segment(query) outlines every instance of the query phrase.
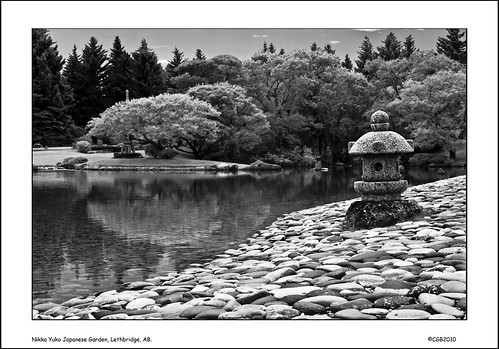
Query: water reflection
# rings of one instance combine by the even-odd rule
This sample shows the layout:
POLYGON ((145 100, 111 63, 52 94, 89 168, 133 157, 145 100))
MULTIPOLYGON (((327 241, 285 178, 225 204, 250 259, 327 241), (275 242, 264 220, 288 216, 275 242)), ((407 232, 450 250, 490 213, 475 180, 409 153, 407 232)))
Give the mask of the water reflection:
MULTIPOLYGON (((62 301, 73 295, 84 295, 92 291, 117 288, 124 282, 138 280, 184 268, 193 263, 201 263, 242 242, 257 230, 265 227, 282 214, 330 202, 348 199, 359 196, 353 191, 353 181, 360 179, 360 168, 335 168, 326 173, 307 170, 288 170, 280 172, 241 174, 215 174, 193 173, 184 174, 89 172, 33 173, 33 296, 50 298, 55 301, 62 301)), ((408 168, 405 176, 412 185, 437 179, 437 172, 408 168)), ((448 171, 449 176, 463 174, 465 170, 460 173, 448 171)))

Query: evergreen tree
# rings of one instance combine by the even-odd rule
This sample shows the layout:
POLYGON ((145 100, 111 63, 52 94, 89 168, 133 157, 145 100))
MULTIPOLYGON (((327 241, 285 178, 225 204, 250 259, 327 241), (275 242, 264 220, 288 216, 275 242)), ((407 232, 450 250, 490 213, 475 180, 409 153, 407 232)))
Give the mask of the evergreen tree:
POLYGON ((409 58, 410 57, 412 53, 416 51, 415 44, 415 42, 411 35, 410 34, 407 38, 406 36, 403 46, 404 44, 401 55, 405 58, 409 58))
POLYGON ((201 49, 196 49, 195 58, 197 60, 206 60, 206 56, 202 53, 201 49))
POLYGON ((267 52, 268 49, 267 44, 264 40, 263 47, 263 53, 267 52))
POLYGON ((317 51, 318 47, 316 43, 317 42, 313 42, 311 46, 310 45, 310 50, 313 51, 317 51))
POLYGON ((342 64, 340 65, 348 70, 352 70, 353 66, 352 62, 349 57, 346 53, 344 62, 340 63, 342 64))
POLYGON ((437 52, 445 55, 451 59, 459 62, 463 64, 467 64, 467 41, 466 39, 462 41, 461 40, 466 33, 464 30, 461 34, 459 29, 446 29, 448 33, 446 38, 438 37, 436 47, 437 45, 437 52))
POLYGON ((335 50, 333 49, 331 44, 329 43, 328 43, 324 46, 324 50, 328 53, 333 55, 335 54, 335 50))
POLYGON ((268 46, 268 51, 271 53, 275 53, 276 51, 275 47, 272 42, 271 44, 270 42, 269 48, 268 46))
POLYGON ((103 89, 107 102, 106 108, 108 107, 116 103, 116 102, 125 100, 125 95, 127 88, 129 91, 132 87, 133 80, 132 73, 132 60, 130 55, 125 50, 121 43, 120 37, 116 36, 113 45, 113 47, 110 51, 110 57, 107 71, 108 75, 103 84, 103 89))
POLYGON ((165 92, 165 78, 163 69, 161 65, 158 61, 157 56, 152 50, 148 48, 146 40, 142 39, 140 47, 136 51, 132 53, 133 61, 132 66, 133 88, 130 94, 130 98, 152 97, 165 92))
POLYGON ((401 56, 401 42, 397 40, 396 35, 392 32, 390 32, 384 41, 381 42, 385 45, 377 48, 380 58, 386 61, 397 59, 401 56))
POLYGON ((78 67, 78 58, 76 52, 76 48, 74 48, 70 60, 72 66, 66 69, 66 75, 69 79, 74 90, 74 95, 76 103, 72 111, 73 120, 76 125, 81 127, 85 127, 88 121, 95 117, 105 110, 107 104, 104 99, 103 90, 103 83, 106 78, 107 72, 107 61, 106 52, 98 42, 95 37, 91 37, 89 43, 84 47, 81 59, 81 65, 78 67))
POLYGON ((169 78, 177 76, 176 68, 182 64, 182 63, 187 61, 187 59, 184 59, 184 53, 179 51, 176 46, 175 49, 171 52, 173 53, 173 57, 169 62, 166 68, 167 73, 169 78))
POLYGON ((279 52, 279 55, 284 55, 285 53, 285 51, 282 47, 279 52))
POLYGON ((373 47, 368 37, 366 36, 365 35, 363 42, 362 42, 360 47, 360 51, 357 52, 358 56, 358 60, 355 61, 357 68, 354 70, 363 74, 366 75, 365 68, 364 70, 366 62, 370 61, 376 58, 376 54, 373 50, 373 47))
POLYGON ((48 29, 32 29, 32 143, 40 143, 45 146, 56 146, 67 145, 71 143, 73 139, 71 132, 72 130, 72 123, 70 115, 66 112, 73 101, 71 88, 67 83, 61 72, 65 61, 59 53, 57 45, 52 40, 48 33, 48 29))

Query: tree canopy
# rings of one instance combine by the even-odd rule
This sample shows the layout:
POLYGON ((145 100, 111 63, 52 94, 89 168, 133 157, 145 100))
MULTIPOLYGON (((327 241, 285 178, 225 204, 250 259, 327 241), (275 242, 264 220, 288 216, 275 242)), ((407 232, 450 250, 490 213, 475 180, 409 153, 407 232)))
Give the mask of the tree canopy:
POLYGON ((220 130, 220 123, 214 120, 220 115, 210 104, 183 94, 163 94, 154 97, 133 99, 125 102, 120 102, 107 109, 102 113, 100 118, 94 118, 91 122, 91 128, 88 135, 94 137, 111 139, 118 142, 131 138, 151 144, 160 149, 173 147, 183 140, 197 158, 202 158, 209 150, 213 143, 217 140, 220 130))

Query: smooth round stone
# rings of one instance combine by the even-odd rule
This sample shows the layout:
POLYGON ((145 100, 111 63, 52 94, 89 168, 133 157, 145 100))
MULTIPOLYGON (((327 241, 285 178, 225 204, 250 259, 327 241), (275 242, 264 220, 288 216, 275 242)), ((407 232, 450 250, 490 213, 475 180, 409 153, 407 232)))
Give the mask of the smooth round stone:
POLYGON ((419 295, 418 299, 420 303, 426 306, 430 306, 437 303, 444 304, 451 306, 455 305, 453 300, 438 295, 426 293, 423 293, 419 295))
POLYGON ((147 298, 138 298, 128 303, 125 308, 128 309, 140 309, 146 306, 150 305, 155 304, 155 300, 147 298))
POLYGON ((419 320, 428 319, 431 315, 431 314, 425 311, 416 309, 398 309, 390 312, 386 315, 386 319, 398 319, 419 320))
POLYGON ((356 282, 362 286, 365 287, 375 287, 386 282, 386 281, 382 276, 363 274, 365 275, 358 275, 351 278, 350 281, 356 282))
POLYGON ((288 267, 283 267, 285 268, 278 269, 269 273, 264 276, 264 278, 268 279, 272 282, 273 282, 285 276, 293 275, 297 273, 296 272, 295 269, 288 267))
POLYGON ((177 303, 173 303, 165 306, 157 310, 160 314, 161 312, 162 318, 175 318, 179 316, 182 312, 192 307, 192 306, 185 304, 177 303))
POLYGON ((300 300, 300 301, 318 304, 324 307, 327 307, 332 304, 335 304, 344 303, 348 301, 344 298, 338 296, 326 295, 321 295, 319 296, 307 297, 300 300))
POLYGON ((455 281, 466 282, 466 272, 464 271, 460 271, 458 272, 453 272, 455 273, 450 272, 446 272, 432 276, 434 277, 432 278, 439 279, 450 281, 455 281))
POLYGON ((210 310, 206 310, 196 315, 193 319, 204 319, 208 320, 213 319, 218 319, 219 315, 220 315, 226 312, 225 310, 221 309, 208 309, 210 310))
POLYGON ((116 294, 102 294, 100 295, 94 299, 94 302, 97 303, 102 304, 100 305, 111 303, 115 303, 121 300, 116 294))
POLYGON ((119 313, 121 314, 113 314, 101 317, 101 320, 121 320, 129 318, 129 315, 124 313, 119 313))
POLYGON ((407 296, 415 297, 419 297, 419 295, 424 293, 431 294, 436 294, 434 295, 442 294, 444 291, 438 285, 426 284, 420 284, 411 288, 407 294, 407 296))
POLYGON ((252 309, 250 309, 241 307, 233 311, 224 313, 219 315, 218 319, 236 320, 239 319, 264 319, 266 316, 266 312, 262 310, 252 309))
POLYGON ((380 276, 384 279, 388 281, 389 280, 400 280, 414 275, 410 272, 402 269, 389 269, 391 270, 386 270, 381 273, 380 276))
POLYGON ((465 293, 466 291, 466 283, 465 283, 458 281, 448 281, 443 283, 439 286, 446 292, 455 293, 465 293))
POLYGON ((43 312, 58 306, 60 306, 59 304, 51 302, 46 302, 48 303, 42 303, 35 306, 32 308, 40 312, 43 312))
POLYGON ((415 299, 411 297, 401 296, 388 296, 386 297, 380 298, 375 301, 374 302, 373 306, 377 308, 394 309, 396 309, 403 305, 415 304, 415 299))
POLYGON ((272 290, 269 292, 276 297, 276 298, 281 299, 286 296, 297 295, 304 295, 310 292, 315 290, 319 290, 321 288, 314 286, 298 286, 300 287, 283 288, 272 290))
POLYGON ((383 317, 390 312, 389 311, 389 310, 382 308, 369 308, 360 310, 361 312, 361 313, 378 317, 383 317))
POLYGON ((69 307, 80 306, 78 305, 88 304, 92 303, 94 300, 94 298, 87 298, 83 299, 79 298, 73 298, 69 300, 61 304, 61 305, 69 307))
POLYGON ((253 302, 260 298, 262 298, 270 295, 268 291, 257 291, 257 292, 247 295, 243 295, 242 297, 238 297, 236 300, 241 304, 248 304, 253 302))
POLYGON ((291 307, 287 305, 271 305, 266 307, 266 319, 273 319, 277 320, 286 319, 291 319, 295 317, 300 315, 300 311, 291 307))
POLYGON ((355 271, 362 273, 372 273, 377 271, 379 269, 372 267, 361 267, 363 268, 359 268, 355 271))
POLYGON ((364 298, 361 298, 350 301, 341 303, 334 303, 329 306, 330 310, 333 312, 335 312, 346 309, 354 309, 361 310, 373 307, 373 303, 368 300, 364 298))
POLYGON ((414 263, 407 261, 401 261, 393 263, 393 266, 398 267, 402 267, 413 266, 414 264, 414 263))
POLYGON ((416 233, 416 236, 422 236, 420 237, 428 236, 433 233, 436 233, 437 231, 433 229, 429 228, 424 228, 420 230, 416 233))
POLYGON ((467 309, 467 298, 463 298, 459 300, 458 300, 456 304, 456 307, 460 309, 465 310, 467 309))
POLYGON ((444 304, 436 303, 431 305, 432 309, 439 313, 444 314, 452 315, 453 316, 460 317, 464 316, 464 312, 458 309, 451 306, 444 304))
POLYGON ((447 314, 433 314, 427 319, 432 320, 449 320, 458 319, 455 316, 447 314))
POLYGON ((468 296, 464 293, 455 293, 445 292, 440 294, 440 296, 441 296, 452 299, 459 300, 467 297, 468 296))
POLYGON ((319 304, 309 302, 305 302, 302 300, 299 301, 293 304, 293 308, 294 308, 302 313, 306 315, 321 314, 326 312, 326 307, 323 306, 319 304))
POLYGON ((372 315, 366 314, 363 313, 356 309, 345 309, 337 312, 334 315, 335 318, 351 320, 372 320, 377 319, 377 317, 372 315))
POLYGON ((191 319, 203 312, 209 310, 218 310, 220 309, 212 306, 201 305, 197 306, 189 307, 181 313, 178 315, 181 317, 191 319))
POLYGON ((346 283, 333 284, 326 287, 329 290, 335 291, 350 290, 356 290, 365 291, 365 290, 362 286, 357 283, 351 282, 344 282, 346 283))
MULTIPOLYGON (((133 282, 126 286, 126 289, 133 290, 142 289, 147 286, 155 286, 155 284, 151 282, 139 281, 135 282, 133 282)), ((194 277, 195 276, 191 277, 194 278, 194 277)))
POLYGON ((436 252, 434 249, 430 248, 416 248, 408 251, 408 255, 427 255, 431 253, 435 253, 436 252))

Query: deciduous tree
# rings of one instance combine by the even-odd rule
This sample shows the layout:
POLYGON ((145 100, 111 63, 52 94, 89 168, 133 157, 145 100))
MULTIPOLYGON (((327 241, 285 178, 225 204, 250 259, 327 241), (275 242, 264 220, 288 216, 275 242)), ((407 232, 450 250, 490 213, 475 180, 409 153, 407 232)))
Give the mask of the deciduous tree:
POLYGON ((117 142, 131 138, 152 145, 157 149, 171 148, 183 141, 192 151, 194 156, 199 159, 206 155, 218 138, 220 130, 220 124, 216 119, 220 114, 209 104, 186 95, 176 94, 163 94, 154 97, 133 99, 129 101, 117 103, 102 113, 100 118, 94 118, 91 123, 91 128, 88 135, 100 138, 108 138, 117 142))
POLYGON ((218 84, 197 86, 190 89, 187 94, 192 97, 207 102, 215 108, 221 114, 215 119, 221 124, 220 129, 220 135, 211 152, 213 158, 226 161, 246 161, 251 155, 256 153, 263 140, 263 136, 269 131, 269 125, 266 117, 262 111, 256 106, 246 94, 246 90, 242 87, 228 84, 229 83, 220 83, 218 84))

